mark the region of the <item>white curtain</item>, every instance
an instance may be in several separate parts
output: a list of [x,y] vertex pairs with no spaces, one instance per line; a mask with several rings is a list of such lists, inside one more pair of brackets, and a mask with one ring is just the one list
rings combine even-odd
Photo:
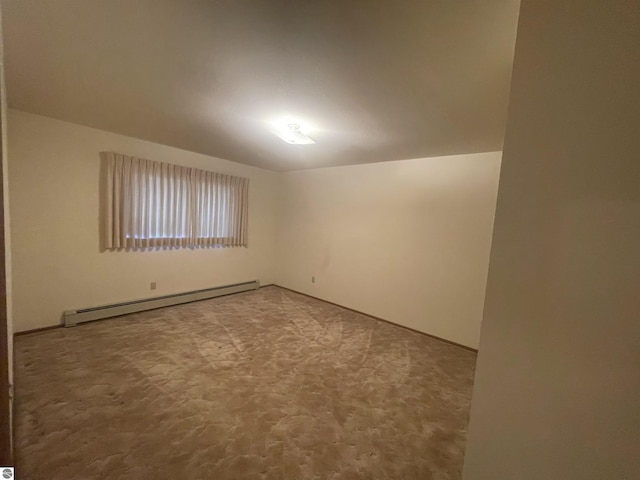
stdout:
[[106,168],[105,200],[106,206],[104,231],[105,249],[171,247],[247,246],[248,194],[248,179],[192,168],[146,160],[110,152],[103,152],[103,157],[107,163]]

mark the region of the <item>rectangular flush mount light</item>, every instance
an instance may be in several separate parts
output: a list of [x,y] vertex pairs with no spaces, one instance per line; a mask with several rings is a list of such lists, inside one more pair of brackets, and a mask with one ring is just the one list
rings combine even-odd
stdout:
[[298,144],[302,145],[307,144],[316,144],[311,138],[304,134],[300,124],[296,123],[286,123],[288,124],[276,125],[272,131],[274,134],[289,144]]

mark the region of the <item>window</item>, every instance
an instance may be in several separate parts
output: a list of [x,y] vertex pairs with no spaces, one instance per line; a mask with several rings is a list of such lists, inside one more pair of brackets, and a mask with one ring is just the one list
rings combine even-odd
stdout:
[[173,247],[247,246],[248,192],[248,179],[213,172],[131,157],[107,151],[103,156],[106,162],[106,209],[104,231],[106,249]]

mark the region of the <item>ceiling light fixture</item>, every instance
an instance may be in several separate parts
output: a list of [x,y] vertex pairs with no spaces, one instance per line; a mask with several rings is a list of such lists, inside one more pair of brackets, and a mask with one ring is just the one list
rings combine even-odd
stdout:
[[301,145],[310,144],[315,144],[315,141],[306,135],[304,132],[310,130],[299,123],[295,121],[285,120],[287,121],[274,122],[272,133],[273,133],[284,141],[290,144],[297,144]]

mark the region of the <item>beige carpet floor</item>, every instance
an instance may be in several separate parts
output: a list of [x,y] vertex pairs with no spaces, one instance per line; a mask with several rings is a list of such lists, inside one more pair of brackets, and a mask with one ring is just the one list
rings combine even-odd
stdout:
[[475,353],[275,286],[260,290],[61,329],[16,337],[16,364],[15,437],[17,477],[23,480],[162,479],[211,480],[274,479],[438,479],[460,479],[475,363]]

